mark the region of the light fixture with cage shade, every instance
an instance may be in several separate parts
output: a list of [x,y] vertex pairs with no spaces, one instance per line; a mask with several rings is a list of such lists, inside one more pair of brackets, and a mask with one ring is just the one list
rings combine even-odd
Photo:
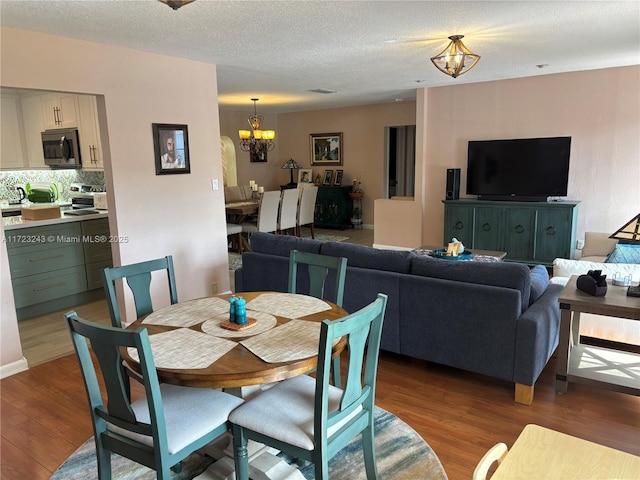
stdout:
[[160,2],[165,4],[172,8],[172,9],[177,10],[183,6],[193,2],[196,0],[159,0]]
[[448,37],[451,41],[444,50],[437,55],[430,58],[434,65],[442,72],[454,78],[466,73],[476,65],[481,57],[468,49],[461,40],[465,35],[455,35]]

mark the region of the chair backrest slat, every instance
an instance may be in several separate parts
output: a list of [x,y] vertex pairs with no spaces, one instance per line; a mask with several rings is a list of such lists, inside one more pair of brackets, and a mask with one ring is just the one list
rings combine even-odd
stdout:
[[167,277],[171,305],[179,302],[178,298],[172,256],[122,266],[103,269],[102,274],[105,291],[113,327],[122,327],[122,321],[117,299],[115,284],[116,280],[125,279],[133,295],[136,311],[136,319],[153,312],[153,307],[150,288],[152,277],[151,272],[165,270]]
[[[375,391],[380,342],[384,316],[387,302],[387,295],[379,293],[376,300],[360,310],[341,319],[333,321],[326,320],[322,322],[321,328],[315,398],[315,427],[316,442],[323,442],[321,437],[328,427],[336,423],[360,407],[366,411],[371,412],[375,401]],[[334,343],[342,337],[346,337],[349,351],[346,373],[346,382],[339,409],[329,415],[328,402],[331,374],[331,357]]]
[[337,257],[293,250],[290,253],[289,267],[288,288],[288,293],[299,293],[297,289],[298,285],[298,266],[306,265],[307,270],[309,277],[309,292],[304,292],[317,298],[326,299],[325,294],[325,285],[330,271],[335,271],[335,289],[333,293],[334,297],[327,299],[341,306],[343,302],[347,263],[347,259],[343,257]]

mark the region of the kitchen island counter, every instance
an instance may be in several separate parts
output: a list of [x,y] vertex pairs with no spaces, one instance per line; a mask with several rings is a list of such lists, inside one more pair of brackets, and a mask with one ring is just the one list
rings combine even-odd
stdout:
[[60,217],[40,220],[27,220],[22,218],[22,216],[4,217],[2,218],[5,231],[16,229],[45,226],[82,221],[104,218],[108,218],[108,211],[104,210],[100,210],[97,214],[79,215],[65,215],[64,211],[62,212]]

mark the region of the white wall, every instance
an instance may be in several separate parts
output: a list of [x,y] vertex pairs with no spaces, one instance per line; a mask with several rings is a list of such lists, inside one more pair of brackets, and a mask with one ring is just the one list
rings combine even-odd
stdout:
[[[172,254],[174,259],[180,301],[210,295],[212,282],[217,282],[220,290],[228,290],[229,282],[223,190],[212,191],[211,180],[216,177],[222,185],[216,66],[208,64],[60,37],[6,28],[1,28],[1,85],[6,86],[87,93],[103,95],[106,120],[105,182],[111,195],[109,220],[112,235],[127,237],[127,242],[113,244],[114,265],[131,263]],[[152,123],[188,124],[191,174],[155,176]],[[5,349],[20,342],[13,330],[15,318],[6,317],[2,311],[2,364],[16,360],[4,357]],[[2,292],[12,292],[6,276],[2,274]],[[2,264],[6,265],[6,249],[0,249]],[[128,318],[134,317],[130,300],[127,305]]]

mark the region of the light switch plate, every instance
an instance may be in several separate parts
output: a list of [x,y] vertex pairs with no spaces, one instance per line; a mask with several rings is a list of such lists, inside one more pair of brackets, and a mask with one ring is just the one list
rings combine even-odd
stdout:
[[212,190],[214,191],[218,191],[219,188],[218,183],[218,179],[212,179]]

